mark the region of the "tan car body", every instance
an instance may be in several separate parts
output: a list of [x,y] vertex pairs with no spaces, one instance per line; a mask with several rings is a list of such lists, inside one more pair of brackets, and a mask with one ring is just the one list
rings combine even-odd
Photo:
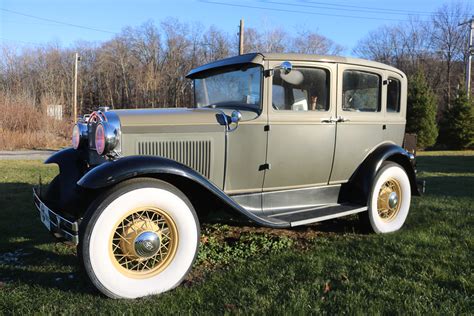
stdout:
[[[249,209],[260,212],[259,205],[263,204],[263,210],[272,208],[272,203],[281,206],[283,202],[275,202],[277,194],[273,195],[273,203],[262,201],[262,192],[289,191],[283,199],[299,199],[303,191],[316,197],[312,200],[304,200],[305,204],[320,204],[315,193],[318,188],[339,185],[347,182],[367,156],[382,144],[389,143],[401,146],[404,134],[406,110],[406,77],[401,71],[383,64],[359,59],[295,54],[255,54],[245,61],[261,65],[265,71],[276,68],[284,61],[291,61],[293,67],[314,67],[328,69],[330,76],[329,111],[277,111],[272,106],[272,76],[264,76],[263,81],[262,106],[260,114],[241,110],[243,116],[236,129],[230,132],[216,120],[216,115],[223,111],[230,116],[230,110],[208,109],[168,109],[124,110],[113,111],[120,117],[122,155],[153,155],[166,157],[187,165],[201,173],[219,188]],[[394,77],[401,82],[400,113],[390,113],[386,112],[386,85],[382,85],[380,113],[348,112],[342,110],[342,75],[345,70],[362,70],[379,75],[384,81]],[[326,123],[326,118],[342,116],[348,121]],[[204,71],[220,66],[211,64]],[[261,168],[268,164],[268,169]],[[269,131],[264,130],[269,125]]]
[[378,63],[348,58],[284,54],[246,54],[214,62],[192,70],[188,75],[195,87],[195,103],[194,108],[114,110],[100,109],[78,121],[72,132],[72,147],[57,152],[44,163],[58,163],[60,172],[44,190],[35,187],[32,194],[42,222],[53,235],[76,245],[89,280],[105,295],[115,298],[133,298],[162,293],[175,287],[183,280],[192,266],[199,248],[201,220],[206,218],[206,213],[221,209],[235,212],[260,225],[273,228],[288,228],[358,213],[363,223],[369,223],[375,233],[391,233],[401,228],[408,214],[412,194],[418,194],[415,172],[415,156],[401,147],[404,135],[406,108],[406,76],[397,69]]
[[[401,148],[405,129],[407,80],[405,74],[397,69],[380,63],[358,59],[327,56],[292,54],[265,54],[253,53],[221,60],[193,69],[186,77],[195,80],[231,70],[245,75],[248,68],[260,76],[260,94],[257,107],[249,108],[246,103],[239,105],[213,105],[184,108],[146,109],[96,111],[76,125],[76,149],[66,149],[50,157],[45,163],[57,163],[62,170],[45,201],[51,200],[62,211],[56,214],[57,218],[70,218],[64,222],[72,228],[63,231],[58,224],[56,233],[78,243],[78,224],[89,206],[104,190],[128,179],[149,177],[166,181],[175,186],[196,204],[196,210],[208,208],[210,201],[216,200],[261,225],[271,227],[290,227],[361,212],[368,210],[368,198],[378,171],[386,160],[402,166],[409,178],[412,194],[418,194],[414,156]],[[318,107],[317,98],[307,93],[305,100],[311,99],[311,109],[294,95],[299,88],[291,87],[294,102],[290,109],[276,107],[274,98],[276,71],[299,73],[316,68],[324,73],[324,108]],[[345,72],[367,74],[366,83],[377,77],[378,88],[358,88],[359,83],[353,85],[353,90],[344,90]],[[397,82],[397,111],[387,111],[387,93],[390,80]],[[367,112],[362,108],[346,108],[357,99],[360,104],[377,95],[377,111]],[[108,151],[100,155],[94,140],[100,126],[105,135]],[[38,207],[48,208],[39,195],[34,196]],[[356,89],[371,91],[364,97],[355,93]],[[253,94],[247,94],[247,100],[257,100]],[[253,85],[259,81],[248,82],[248,90]],[[224,81],[221,89],[228,89]]]

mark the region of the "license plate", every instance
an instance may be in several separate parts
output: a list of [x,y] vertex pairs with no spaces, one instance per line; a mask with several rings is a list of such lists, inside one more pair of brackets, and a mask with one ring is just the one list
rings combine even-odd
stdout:
[[51,225],[50,222],[49,211],[47,207],[42,203],[40,205],[40,218],[42,222],[50,232],[51,229]]

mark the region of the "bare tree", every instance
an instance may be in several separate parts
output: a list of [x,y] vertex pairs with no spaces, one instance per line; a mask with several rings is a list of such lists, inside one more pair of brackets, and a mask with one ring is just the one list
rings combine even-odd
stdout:
[[318,33],[307,30],[303,30],[298,32],[297,36],[293,40],[292,44],[294,52],[308,54],[337,55],[341,53],[344,48],[340,45],[336,44],[335,42],[328,38]]
[[[433,15],[432,22],[431,42],[433,48],[439,56],[440,59],[444,62],[446,71],[444,77],[446,84],[445,98],[447,106],[450,107],[452,97],[453,83],[457,85],[456,78],[453,78],[453,68],[455,63],[463,60],[465,51],[467,34],[466,33],[467,29],[458,26],[468,15],[469,10],[468,6],[459,2],[454,2],[449,4],[445,4]],[[454,77],[459,76],[455,73]]]

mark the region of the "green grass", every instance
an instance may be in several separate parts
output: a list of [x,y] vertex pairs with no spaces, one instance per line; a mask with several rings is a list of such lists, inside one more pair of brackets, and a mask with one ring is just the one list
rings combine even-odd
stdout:
[[241,225],[204,224],[201,250],[192,273],[180,287],[163,295],[134,300],[111,300],[100,295],[85,281],[85,277],[79,270],[74,248],[54,241],[43,228],[31,201],[31,187],[42,173],[44,183],[50,181],[57,171],[54,167],[44,166],[35,161],[25,162],[0,161],[0,313],[122,313],[131,314],[218,313],[291,314],[295,313],[356,314],[471,314],[474,309],[474,215],[474,153],[460,155],[450,152],[440,152],[436,155],[422,155],[418,160],[419,176],[427,181],[426,196],[414,198],[407,222],[402,231],[387,235],[363,234],[359,229],[356,216],[345,218],[293,230],[275,230]]

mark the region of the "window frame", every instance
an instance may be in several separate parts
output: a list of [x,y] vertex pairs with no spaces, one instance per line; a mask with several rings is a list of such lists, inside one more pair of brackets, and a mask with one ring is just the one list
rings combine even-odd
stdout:
[[293,69],[296,70],[303,68],[304,69],[315,69],[324,71],[326,74],[327,89],[326,93],[327,97],[327,109],[323,110],[310,110],[300,111],[288,109],[277,109],[272,106],[273,100],[273,82],[274,74],[269,79],[269,84],[271,88],[269,92],[270,101],[269,106],[271,113],[278,114],[278,113],[285,114],[290,114],[306,113],[327,115],[329,113],[333,110],[334,105],[332,105],[333,97],[331,88],[333,88],[333,76],[338,73],[333,71],[333,69],[320,64],[314,65],[307,64],[293,63]]
[[[343,69],[341,74],[342,78],[340,78],[341,82],[341,110],[345,113],[357,113],[364,114],[368,113],[381,114],[383,111],[383,83],[384,77],[381,73],[368,70],[365,68],[348,67]],[[363,73],[376,76],[379,78],[378,100],[377,111],[355,111],[345,110],[343,102],[344,92],[344,74],[349,71]]]
[[[402,81],[398,78],[395,77],[391,75],[387,75],[387,82],[385,106],[385,112],[390,115],[399,115],[401,112],[401,107]],[[389,111],[388,108],[389,87],[390,80],[396,80],[398,83],[398,104],[397,111]]]
[[264,65],[260,64],[255,64],[251,63],[245,64],[238,64],[221,67],[212,68],[207,70],[200,76],[192,79],[192,86],[193,94],[192,92],[193,100],[193,108],[198,109],[206,108],[206,106],[202,107],[198,107],[197,104],[196,92],[195,81],[197,79],[203,79],[204,76],[213,72],[220,73],[224,73],[230,71],[236,71],[240,69],[245,66],[249,68],[260,68],[260,92],[259,96],[260,100],[258,108],[253,109],[249,107],[245,110],[255,111],[259,116],[263,113],[265,101],[264,101],[265,73],[265,69]]

